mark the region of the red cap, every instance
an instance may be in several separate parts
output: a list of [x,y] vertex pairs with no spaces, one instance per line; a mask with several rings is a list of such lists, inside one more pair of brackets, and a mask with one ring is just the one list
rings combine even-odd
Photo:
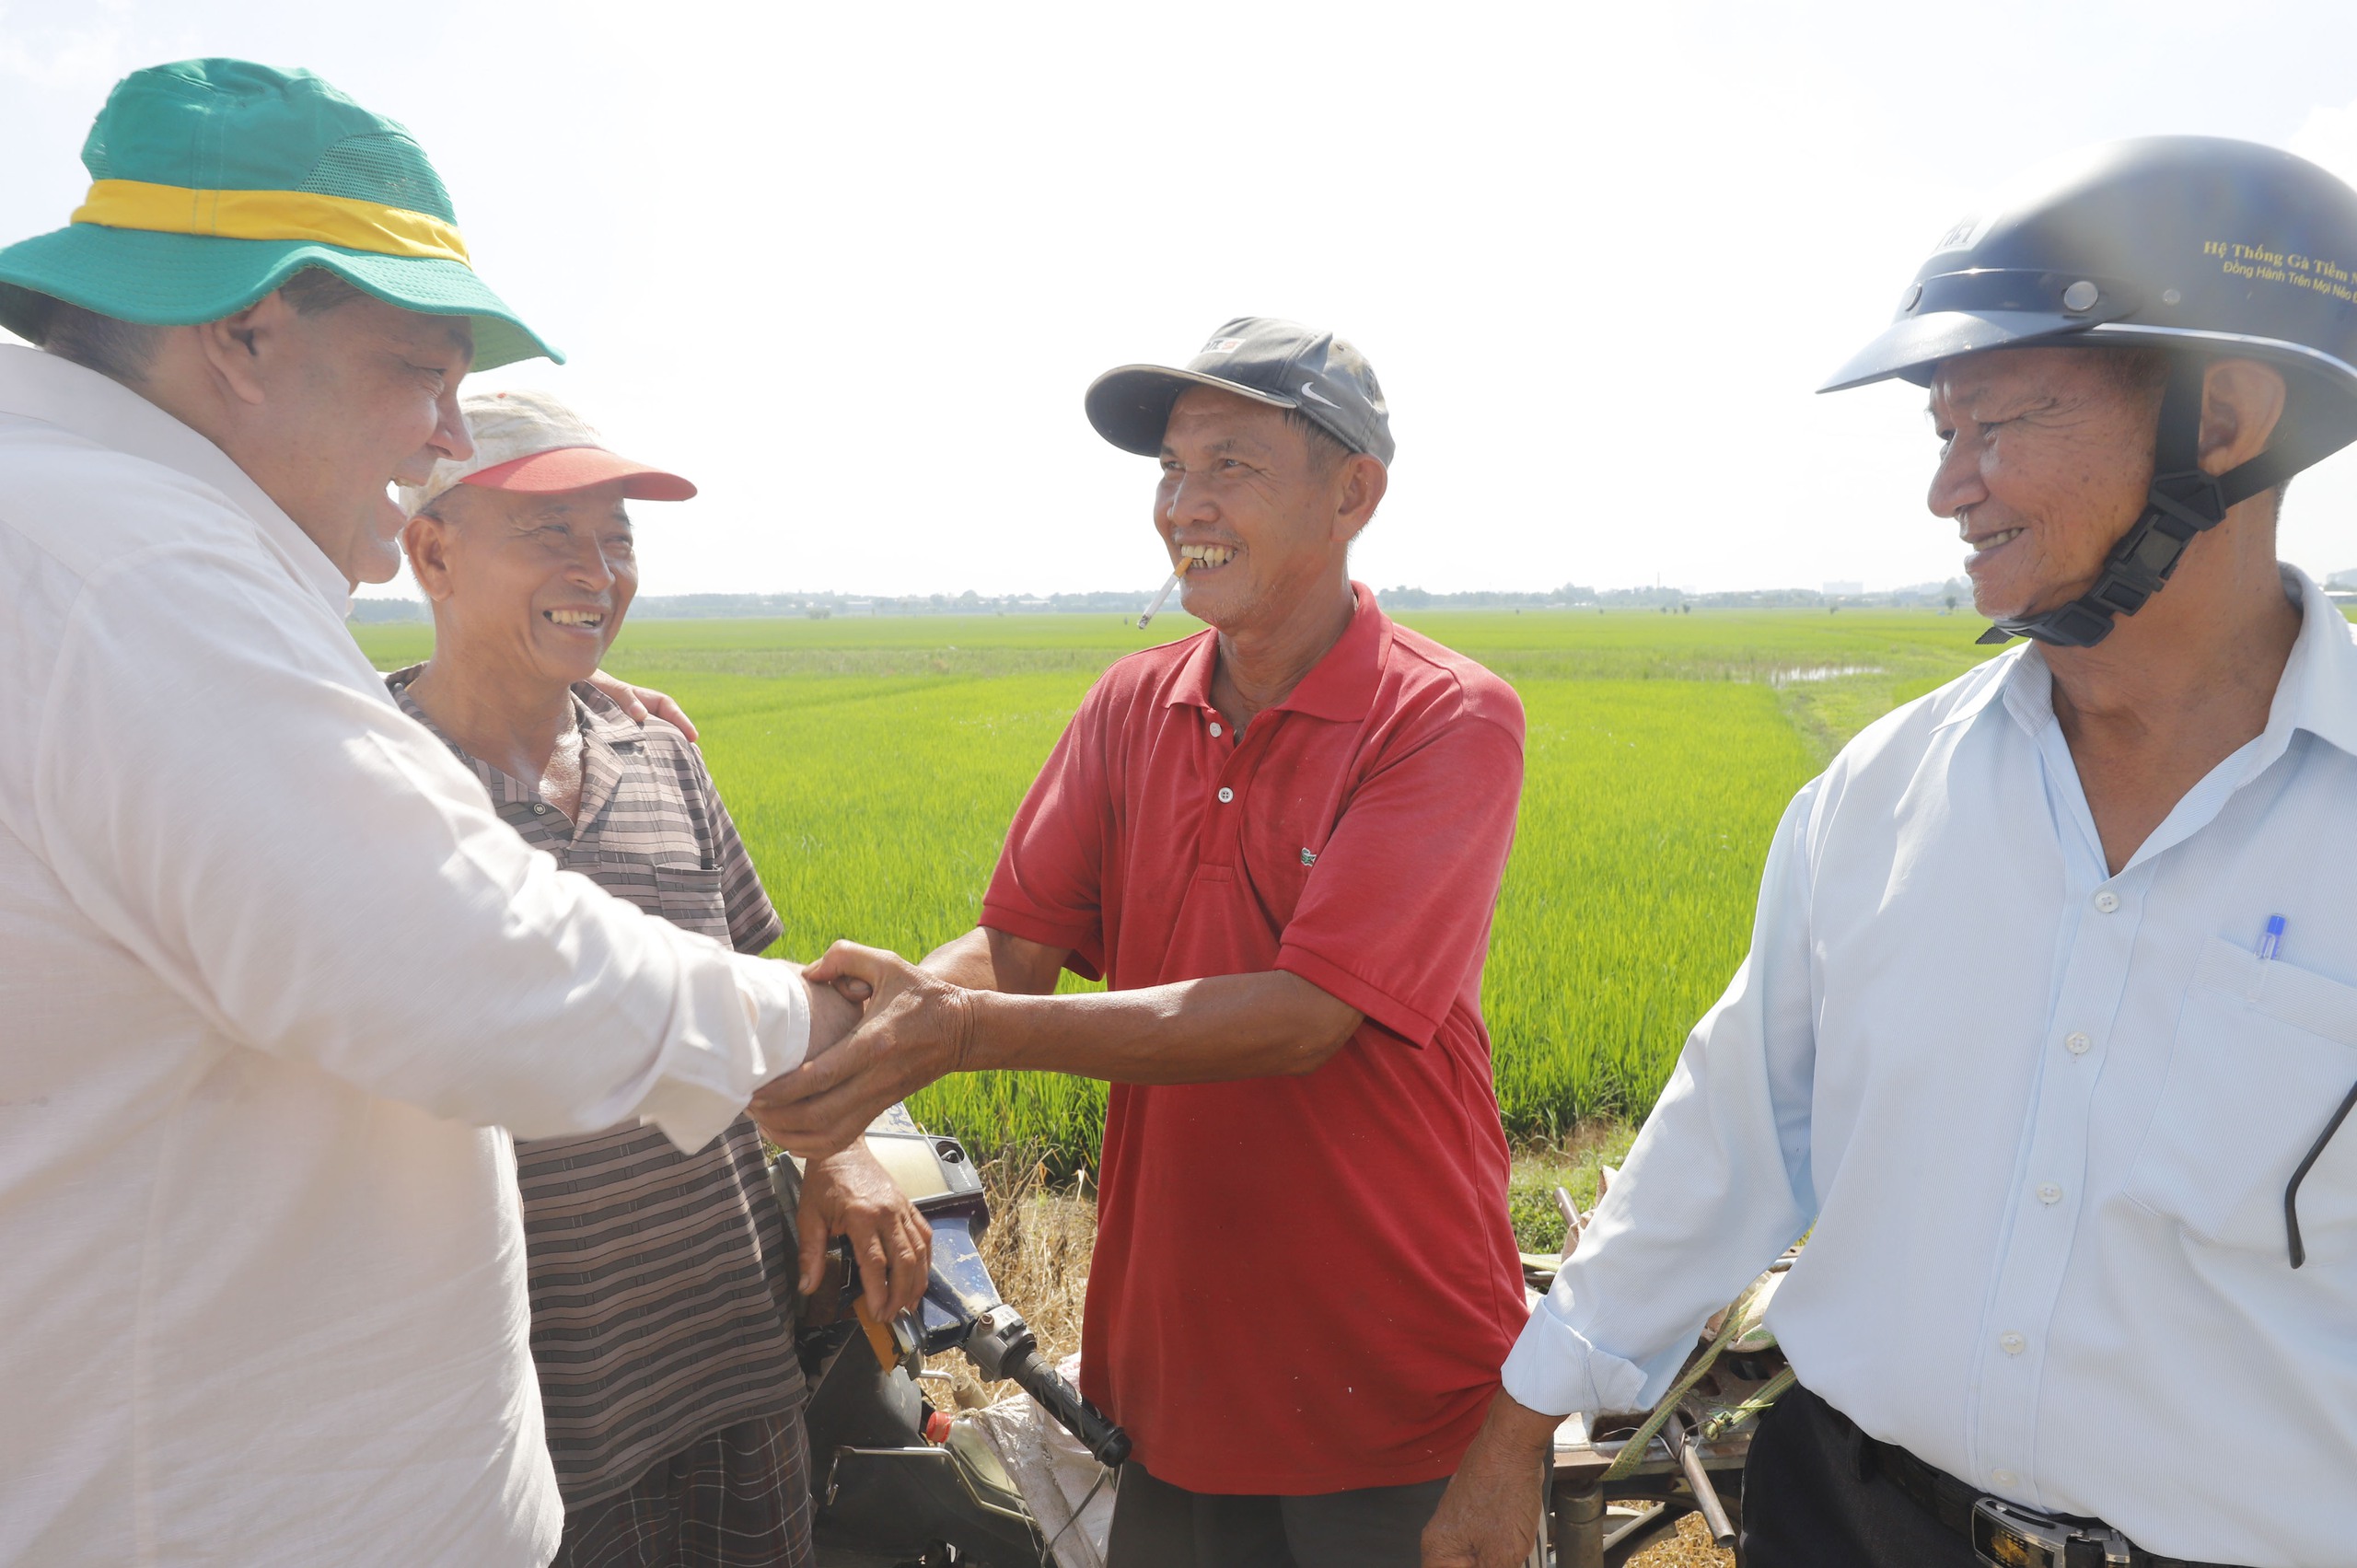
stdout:
[[460,483],[512,492],[557,494],[621,481],[624,482],[623,494],[626,499],[681,502],[697,494],[696,486],[680,476],[636,462],[599,447],[575,447],[534,452],[464,476]]

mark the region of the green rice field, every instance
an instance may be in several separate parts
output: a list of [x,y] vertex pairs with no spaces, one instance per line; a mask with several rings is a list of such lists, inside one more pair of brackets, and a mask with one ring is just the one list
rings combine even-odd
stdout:
[[[1978,619],[1923,611],[1554,612],[1413,613],[1400,618],[1511,679],[1529,715],[1527,777],[1515,849],[1498,909],[1484,988],[1502,1111],[1517,1139],[1553,1143],[1583,1121],[1642,1115],[1660,1090],[1687,1032],[1742,958],[1765,843],[1789,797],[1856,728],[1976,663]],[[708,760],[786,925],[780,953],[809,958],[841,935],[918,954],[970,928],[1004,831],[1027,785],[1093,678],[1122,652],[1200,629],[1183,616],[1166,616],[1147,634],[1107,615],[654,621],[627,625],[609,662],[616,673],[673,692],[699,723]],[[1044,1074],[975,1074],[931,1087],[912,1104],[921,1120],[982,1146],[1037,1145],[1062,1169],[1092,1163],[1102,1116],[1103,1086]],[[357,635],[380,668],[415,661],[431,648],[424,627],[358,628]]]

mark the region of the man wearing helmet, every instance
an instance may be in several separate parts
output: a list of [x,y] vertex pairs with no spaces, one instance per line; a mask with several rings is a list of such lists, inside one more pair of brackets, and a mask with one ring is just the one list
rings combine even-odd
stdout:
[[[1801,1382],[1760,1421],[1745,1481],[1742,1524],[1748,1567],[2022,1563],[2357,1564],[2357,1541],[2337,1504],[2357,1468],[2357,1367],[2346,1352],[2357,1292],[2357,1134],[2334,1139],[2357,1095],[2357,654],[2348,624],[2311,581],[2273,556],[2283,482],[2357,434],[2357,192],[2290,155],[2244,143],[2165,137],[2082,153],[1948,236],[1903,297],[1898,318],[1827,389],[1900,376],[1926,387],[1942,445],[1928,505],[1956,523],[1991,640],[2031,640],[1863,732],[1791,805],[1769,854],[1750,957],[1691,1038],[1623,1173],[1504,1368],[1504,1388],[1425,1538],[1427,1566],[1521,1562],[1537,1518],[1541,1458],[1562,1415],[1645,1408],[1663,1397],[1708,1314],[1805,1233],[1769,1318]],[[2218,1456],[2265,1433],[2265,1485]]]

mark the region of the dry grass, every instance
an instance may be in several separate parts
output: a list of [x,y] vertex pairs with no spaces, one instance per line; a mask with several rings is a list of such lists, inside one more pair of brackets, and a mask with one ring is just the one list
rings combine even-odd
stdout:
[[1714,1546],[1700,1514],[1689,1513],[1628,1559],[1627,1568],[1734,1568],[1735,1561],[1733,1551]]
[[[993,1220],[979,1247],[1003,1298],[1020,1311],[1039,1340],[1043,1356],[1053,1365],[1080,1349],[1083,1308],[1096,1231],[1095,1195],[1085,1170],[1073,1184],[1051,1184],[1049,1166],[1039,1149],[1009,1150],[980,1166]],[[934,1365],[951,1373],[953,1396],[960,1408],[977,1408],[1016,1391],[1012,1382],[983,1384],[960,1353],[934,1358]]]
[[1521,1251],[1538,1253],[1559,1252],[1565,1238],[1566,1225],[1552,1193],[1559,1185],[1564,1188],[1583,1213],[1592,1208],[1597,1201],[1600,1168],[1623,1163],[1636,1132],[1630,1123],[1603,1120],[1580,1121],[1556,1140],[1528,1140],[1514,1149],[1507,1194],[1510,1217]]

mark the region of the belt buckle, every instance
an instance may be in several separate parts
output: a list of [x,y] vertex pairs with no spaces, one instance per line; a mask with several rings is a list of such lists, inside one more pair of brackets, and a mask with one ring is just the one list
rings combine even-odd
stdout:
[[2116,1530],[2089,1531],[2067,1522],[1985,1495],[1974,1501],[1970,1524],[1971,1541],[1980,1561],[1995,1568],[2130,1568],[2131,1558],[2129,1542]]

